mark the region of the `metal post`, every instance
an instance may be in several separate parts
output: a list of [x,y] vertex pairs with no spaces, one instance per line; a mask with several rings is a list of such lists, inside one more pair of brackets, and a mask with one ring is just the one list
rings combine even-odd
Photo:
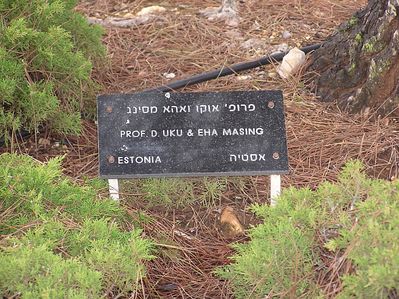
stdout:
[[119,200],[119,184],[118,179],[108,179],[109,187],[109,189],[110,197],[115,200]]
[[277,197],[279,197],[281,192],[281,176],[279,175],[271,175],[270,178],[270,190],[271,206],[275,206],[277,202]]

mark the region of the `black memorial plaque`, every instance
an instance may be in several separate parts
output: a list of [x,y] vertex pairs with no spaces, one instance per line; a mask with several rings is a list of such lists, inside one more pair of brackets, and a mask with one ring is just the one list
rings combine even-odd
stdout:
[[173,176],[245,175],[263,175],[288,173],[288,163],[282,91],[239,91],[233,92],[176,93],[148,93],[103,95],[98,97],[98,124],[100,176],[104,178],[123,178]]

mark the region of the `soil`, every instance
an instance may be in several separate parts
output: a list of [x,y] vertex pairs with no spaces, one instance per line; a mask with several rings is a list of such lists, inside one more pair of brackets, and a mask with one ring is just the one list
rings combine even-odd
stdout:
[[[109,64],[97,67],[92,75],[103,87],[102,93],[122,92],[131,93],[162,85],[172,81],[231,64],[254,59],[271,53],[284,43],[291,47],[301,47],[322,42],[342,22],[348,19],[358,9],[366,3],[362,0],[301,0],[289,1],[277,0],[259,1],[251,0],[239,1],[240,24],[236,27],[227,26],[223,20],[210,21],[198,13],[207,7],[219,5],[218,1],[180,0],[147,1],[121,0],[82,0],[77,8],[88,17],[104,18],[108,16],[125,17],[128,13],[135,14],[143,7],[154,5],[165,7],[166,11],[150,22],[130,28],[107,27],[104,42],[108,50]],[[399,176],[399,125],[394,118],[375,119],[359,115],[349,115],[341,111],[333,104],[328,105],[321,103],[311,91],[314,75],[303,71],[294,77],[284,81],[276,75],[276,64],[222,78],[182,89],[181,91],[216,91],[239,90],[280,89],[284,92],[290,173],[283,177],[282,188],[291,186],[316,188],[323,180],[334,181],[338,172],[348,159],[361,159],[372,176],[390,180]],[[268,201],[268,177],[245,177],[240,188],[230,181],[218,202],[213,206],[206,207],[196,204],[183,208],[146,207],[137,195],[137,200],[120,201],[133,216],[139,211],[151,217],[152,221],[141,221],[145,234],[159,244],[159,257],[147,265],[147,278],[142,282],[143,288],[136,296],[146,298],[233,298],[231,286],[214,275],[215,268],[230,263],[229,257],[233,254],[230,244],[247,241],[246,235],[228,238],[222,234],[218,220],[222,209],[227,206],[232,207],[246,228],[258,221],[247,209],[251,203]],[[78,182],[98,175],[96,123],[85,119],[81,136],[57,136],[44,131],[37,139],[20,140],[14,147],[15,151],[29,154],[42,161],[64,154],[64,172]],[[163,73],[175,73],[175,79],[167,79]]]

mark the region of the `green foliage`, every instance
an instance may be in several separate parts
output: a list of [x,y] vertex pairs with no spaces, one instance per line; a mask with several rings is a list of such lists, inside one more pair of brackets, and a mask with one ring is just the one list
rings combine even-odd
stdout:
[[80,186],[74,184],[62,175],[60,165],[62,158],[51,159],[47,164],[38,163],[28,156],[20,156],[4,153],[0,158],[0,234],[10,236],[0,241],[0,293],[10,296],[21,294],[22,298],[98,298],[113,291],[126,295],[137,288],[137,284],[145,274],[144,261],[152,258],[150,253],[152,245],[149,241],[142,239],[140,230],[125,231],[120,228],[127,216],[114,200],[98,198],[97,191],[105,186],[97,180],[92,181],[90,185]]
[[361,44],[363,40],[363,36],[362,33],[357,33],[355,37],[355,41],[356,45],[357,45]]
[[320,251],[316,236],[330,230],[335,230],[339,237],[328,241],[324,246],[330,250],[340,250],[347,253],[347,257],[355,267],[353,273],[342,276],[344,288],[338,297],[343,298],[390,298],[398,293],[399,277],[398,263],[399,258],[399,182],[391,182],[369,179],[362,171],[362,164],[357,161],[351,161],[343,169],[336,183],[325,182],[315,191],[304,189],[287,189],[281,196],[276,207],[255,205],[252,209],[263,219],[263,223],[250,230],[250,243],[234,245],[237,251],[232,264],[218,271],[221,276],[232,281],[237,298],[275,298],[300,297],[313,298],[324,295],[315,281],[315,266],[321,264],[318,255]]
[[137,230],[127,233],[120,230],[114,223],[104,220],[86,220],[83,224],[81,230],[70,236],[67,241],[68,252],[74,256],[82,256],[82,258],[91,268],[103,274],[103,283],[107,286],[114,286],[118,288],[120,293],[126,293],[132,291],[137,287],[136,283],[144,276],[145,271],[143,263],[131,263],[134,261],[153,258],[149,253],[149,242],[140,238],[141,231]]
[[222,194],[225,189],[227,184],[227,180],[225,179],[213,178],[204,178],[202,182],[203,186],[202,190],[199,194],[199,199],[201,203],[205,206],[209,207],[216,206],[218,203]]
[[2,201],[2,207],[4,210],[13,209],[13,213],[0,223],[0,232],[5,234],[13,232],[19,228],[37,219],[47,220],[57,215],[61,215],[66,218],[71,217],[79,221],[87,218],[96,219],[101,219],[111,217],[121,221],[125,215],[116,202],[111,200],[102,200],[98,199],[96,189],[88,186],[82,187],[71,183],[70,180],[62,176],[60,163],[62,159],[58,158],[52,159],[46,164],[41,164],[34,162],[29,156],[19,156],[8,154],[0,155],[0,165],[2,166],[0,170],[0,197]]
[[122,188],[126,194],[133,193],[141,194],[144,196],[139,200],[145,200],[151,206],[161,206],[171,208],[185,207],[195,202],[197,202],[207,207],[216,205],[226,187],[227,183],[226,179],[216,178],[191,179],[173,178],[152,178],[133,181],[124,181]]
[[351,28],[357,25],[359,21],[359,19],[357,17],[353,16],[352,16],[350,20],[348,22],[348,27]]
[[364,298],[393,298],[399,291],[399,199],[399,182],[390,183],[382,180],[375,180],[365,179],[361,182],[361,186],[357,197],[362,197],[367,200],[360,201],[356,201],[355,207],[356,215],[356,220],[352,226],[344,228],[340,232],[340,237],[330,242],[326,245],[335,249],[346,250],[349,258],[355,266],[355,273],[343,276],[344,289],[338,298],[347,298],[351,297]]
[[192,181],[188,180],[173,178],[149,179],[143,180],[142,189],[144,193],[144,198],[150,203],[154,205],[159,205],[179,207],[186,205],[194,201],[194,186]]
[[53,253],[44,246],[33,247],[25,246],[19,246],[15,248],[10,247],[0,253],[0,290],[3,296],[7,296],[12,297],[19,293],[22,298],[99,298],[101,287],[101,273],[90,269],[75,259],[64,259],[59,255]]
[[262,298],[270,295],[283,298],[288,297],[295,298],[306,293],[309,297],[309,289],[315,285],[312,281],[313,275],[313,265],[316,257],[312,251],[312,246],[318,217],[317,206],[314,202],[314,195],[308,189],[300,190],[289,189],[279,201],[275,208],[263,205],[257,205],[253,207],[254,212],[264,220],[263,224],[251,229],[250,234],[251,242],[244,244],[238,244],[233,247],[238,251],[233,258],[234,263],[220,271],[221,276],[232,281],[234,286],[236,298]]
[[387,46],[385,41],[383,39],[379,39],[377,36],[373,36],[368,39],[365,42],[362,47],[362,51],[366,53],[367,54],[373,54],[383,50],[386,46]]
[[355,75],[354,74],[355,71],[357,66],[355,62],[352,62],[349,67],[348,69],[348,73],[351,75]]
[[89,25],[84,17],[73,11],[76,1],[52,0],[2,0],[0,8],[0,138],[5,137],[7,141],[13,132],[22,127],[31,131],[36,131],[40,125],[47,125],[58,132],[67,133],[78,133],[80,129],[80,115],[81,109],[94,104],[93,98],[97,86],[90,78],[92,63],[104,56],[105,52],[104,48],[101,44],[102,31],[100,27]]

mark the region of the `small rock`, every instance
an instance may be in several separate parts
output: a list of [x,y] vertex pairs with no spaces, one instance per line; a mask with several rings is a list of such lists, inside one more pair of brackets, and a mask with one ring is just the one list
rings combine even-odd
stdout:
[[163,76],[167,79],[172,79],[176,77],[176,74],[174,73],[165,73],[167,72],[163,73]]
[[45,138],[40,138],[38,142],[39,145],[47,146],[51,144],[50,140],[49,140]]
[[223,234],[228,238],[233,238],[243,234],[244,232],[244,228],[243,226],[236,215],[234,209],[231,207],[225,207],[222,211],[220,219],[221,227]]
[[240,22],[240,19],[238,17],[234,17],[232,18],[228,18],[225,20],[225,24],[228,26],[233,27],[238,27]]
[[278,75],[277,74],[276,72],[269,72],[268,75],[268,77],[273,78],[274,78]]
[[248,80],[252,78],[250,75],[240,75],[235,78],[239,81],[243,81]]
[[200,11],[200,14],[208,18],[208,20],[213,21],[217,21],[224,20],[226,25],[230,26],[231,27],[238,27],[239,23],[240,23],[240,19],[237,14],[237,11],[236,11],[230,7],[225,7],[221,6],[223,7],[208,7]]
[[129,12],[122,15],[123,18],[133,18],[136,16]]
[[159,14],[164,12],[167,10],[163,7],[159,6],[155,5],[155,6],[144,7],[144,8],[140,10],[137,14],[137,16],[141,16],[153,14]]
[[175,230],[173,231],[175,235],[191,240],[194,238],[190,236],[183,232],[178,230]]
[[257,38],[252,38],[247,40],[241,44],[241,47],[245,49],[253,49],[260,48],[264,43],[263,41]]
[[282,33],[282,38],[284,39],[288,39],[292,37],[292,34],[288,31],[287,30]]
[[272,54],[281,53],[283,53],[288,52],[289,48],[288,44],[284,43],[278,45],[273,47]]
[[243,35],[242,34],[239,30],[235,29],[230,29],[232,30],[229,30],[225,32],[226,36],[234,40],[241,40],[243,39]]
[[299,49],[295,47],[295,48],[291,49],[289,53],[285,55],[281,64],[278,68],[277,71],[281,78],[286,79],[291,75],[292,75],[305,63],[306,57],[305,53]]
[[200,10],[200,14],[208,18],[211,18],[219,13],[220,13],[220,7],[207,7],[204,9]]

